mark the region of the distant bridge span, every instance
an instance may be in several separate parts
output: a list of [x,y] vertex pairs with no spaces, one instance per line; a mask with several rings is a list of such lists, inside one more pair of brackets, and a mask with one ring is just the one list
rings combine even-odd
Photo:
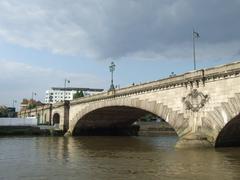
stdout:
[[19,112],[19,117],[36,116],[43,122],[56,123],[60,123],[60,127],[70,134],[75,135],[83,129],[109,128],[116,127],[122,128],[128,127],[139,118],[148,112],[157,116],[169,123],[179,136],[178,147],[182,147],[223,146],[240,146],[240,62],[233,63],[207,69],[203,69],[164,79],[124,88],[87,97],[81,98],[68,102],[42,106],[35,109],[23,111]]

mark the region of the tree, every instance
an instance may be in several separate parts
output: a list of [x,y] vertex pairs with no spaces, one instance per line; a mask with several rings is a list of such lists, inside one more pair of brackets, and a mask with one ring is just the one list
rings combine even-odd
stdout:
[[37,105],[32,103],[33,104],[29,104],[27,108],[28,109],[33,109],[37,107]]
[[4,106],[0,106],[0,117],[8,117],[8,109]]
[[78,91],[73,95],[73,99],[84,97],[83,91],[81,90],[82,91]]

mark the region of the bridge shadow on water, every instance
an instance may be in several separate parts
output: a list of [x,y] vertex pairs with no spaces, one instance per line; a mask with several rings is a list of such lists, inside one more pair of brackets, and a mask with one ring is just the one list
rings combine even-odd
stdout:
[[112,151],[125,151],[144,152],[151,151],[156,148],[163,149],[170,149],[174,148],[174,146],[177,140],[177,136],[171,136],[166,135],[168,136],[156,137],[144,137],[138,136],[140,137],[114,136],[102,136],[80,137],[74,137],[73,140],[75,142],[81,146],[81,148],[90,150],[99,151],[103,150]]

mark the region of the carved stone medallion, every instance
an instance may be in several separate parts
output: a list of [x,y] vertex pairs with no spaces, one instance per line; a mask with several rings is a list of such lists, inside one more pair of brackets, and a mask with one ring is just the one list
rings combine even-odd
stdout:
[[202,92],[198,92],[197,89],[193,89],[187,96],[182,98],[182,100],[185,106],[186,110],[192,110],[194,112],[198,112],[205,104],[209,99],[209,96],[208,95],[204,95]]

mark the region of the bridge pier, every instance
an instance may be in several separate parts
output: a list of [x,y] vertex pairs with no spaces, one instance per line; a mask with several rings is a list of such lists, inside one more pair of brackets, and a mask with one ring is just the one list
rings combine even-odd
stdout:
[[199,133],[192,133],[183,137],[180,137],[180,138],[176,144],[175,147],[179,149],[190,148],[210,148],[214,147],[213,144],[210,143],[205,136]]
[[64,135],[64,137],[68,137],[72,136],[72,133],[69,129]]

